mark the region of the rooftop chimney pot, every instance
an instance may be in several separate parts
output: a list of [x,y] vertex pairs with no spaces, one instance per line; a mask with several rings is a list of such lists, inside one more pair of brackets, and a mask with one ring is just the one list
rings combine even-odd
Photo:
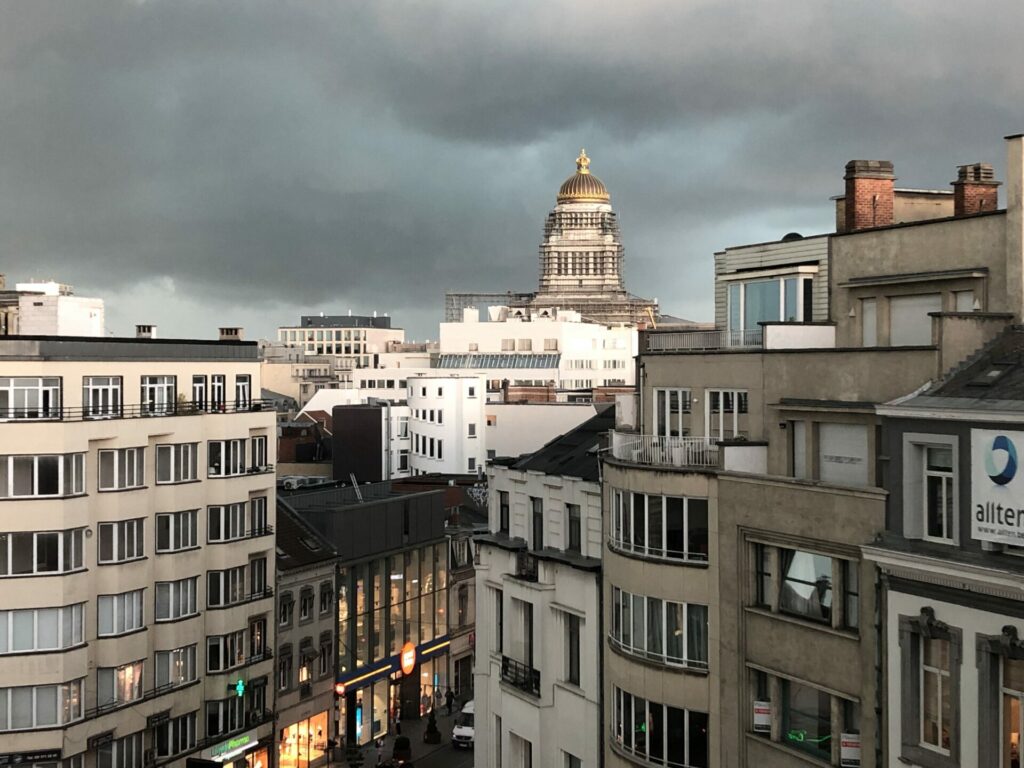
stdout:
[[894,221],[894,184],[895,180],[893,162],[885,160],[852,160],[846,164],[844,178],[846,182],[844,231],[854,231],[862,229],[891,225]]
[[958,166],[958,176],[956,181],[952,182],[954,193],[954,215],[959,216],[975,214],[980,212],[996,210],[998,202],[998,188],[1001,183],[995,180],[993,166],[988,163],[975,163]]
[[243,329],[240,327],[219,327],[219,341],[241,341],[243,337]]
[[156,326],[151,324],[138,324],[135,326],[136,330],[136,338],[142,339],[147,338],[157,338]]

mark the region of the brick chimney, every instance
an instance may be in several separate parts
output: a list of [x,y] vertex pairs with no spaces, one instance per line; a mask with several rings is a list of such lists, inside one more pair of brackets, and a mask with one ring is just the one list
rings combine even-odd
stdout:
[[846,192],[845,197],[845,231],[852,231],[874,227],[892,225],[894,215],[894,180],[893,165],[891,161],[877,160],[854,160],[847,163],[845,169]]
[[954,216],[960,216],[973,214],[985,211],[991,211],[997,208],[999,182],[995,181],[992,165],[987,163],[975,163],[970,165],[958,166],[958,179],[952,183],[954,191]]
[[219,341],[241,341],[243,335],[241,327],[219,327]]
[[136,330],[136,338],[141,339],[153,339],[157,337],[156,326],[149,324],[139,324],[135,326]]

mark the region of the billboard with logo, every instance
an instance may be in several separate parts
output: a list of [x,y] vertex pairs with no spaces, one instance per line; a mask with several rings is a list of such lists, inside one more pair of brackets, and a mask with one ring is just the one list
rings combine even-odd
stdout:
[[1019,450],[1024,449],[1024,432],[971,429],[971,537],[977,540],[1024,546],[1024,469],[1019,467]]

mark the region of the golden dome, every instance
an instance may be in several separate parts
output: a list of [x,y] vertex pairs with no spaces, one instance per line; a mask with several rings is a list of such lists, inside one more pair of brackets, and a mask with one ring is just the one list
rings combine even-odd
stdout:
[[610,202],[610,195],[604,184],[589,171],[590,159],[582,148],[580,154],[576,161],[578,171],[561,185],[557,198],[557,202]]

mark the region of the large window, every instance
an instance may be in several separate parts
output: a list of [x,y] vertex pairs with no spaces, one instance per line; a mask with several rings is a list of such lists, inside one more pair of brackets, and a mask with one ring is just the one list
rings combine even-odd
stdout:
[[248,374],[239,374],[235,376],[235,405],[237,409],[242,410],[248,409],[251,405],[251,376]]
[[97,669],[97,706],[102,708],[122,705],[142,698],[143,694],[144,662],[142,660],[116,667],[102,668]]
[[123,397],[122,392],[122,378],[118,376],[105,376],[103,377],[83,377],[83,415],[87,418],[106,418],[117,417],[122,414]]
[[196,646],[195,644],[167,651],[157,651],[155,655],[155,682],[157,688],[174,687],[192,682],[197,679],[196,653]]
[[196,741],[196,713],[194,712],[175,718],[156,728],[155,735],[156,752],[158,757],[170,757],[195,747]]
[[34,651],[48,651],[65,649],[81,645],[84,641],[84,602],[64,607],[10,610],[0,610],[0,654]]
[[748,392],[744,390],[709,389],[705,391],[705,436],[716,440],[726,440],[745,436],[747,433],[745,416],[748,412]]
[[827,762],[831,762],[832,746],[831,705],[831,696],[824,691],[784,679],[781,686],[782,698],[782,728],[785,744],[809,753]]
[[219,636],[212,636],[207,638],[207,672],[214,673],[226,671],[244,664],[246,660],[246,652],[247,646],[245,630],[239,630],[230,634]]
[[38,378],[33,377],[8,378],[3,376],[0,380],[0,419],[44,419],[59,418],[61,413],[61,379],[57,377]]
[[612,518],[612,543],[615,547],[649,557],[706,562],[708,555],[708,499],[673,497],[614,491]]
[[263,496],[249,498],[249,505],[250,512],[249,519],[249,535],[254,536],[264,535],[270,532],[267,520],[267,497]]
[[267,449],[268,441],[266,436],[255,436],[250,439],[251,445],[251,464],[253,471],[265,471],[268,466],[267,453]]
[[231,440],[209,441],[208,446],[208,471],[209,477],[223,477],[246,474],[245,453],[246,439],[232,439]]
[[159,484],[178,483],[198,480],[197,467],[197,443],[183,443],[181,444],[168,444],[158,445],[156,449],[157,463],[156,482]]
[[665,664],[702,669],[708,669],[708,609],[705,605],[680,603],[663,599],[632,594],[613,586],[612,593],[611,639],[614,645],[623,651]]
[[50,728],[67,724],[82,718],[84,713],[83,690],[83,681],[79,679],[64,684],[4,688],[0,688],[0,731],[10,731],[43,728]]
[[99,491],[108,491],[142,487],[144,483],[144,447],[99,450]]
[[110,595],[100,595],[97,600],[98,622],[98,636],[113,636],[138,630],[144,628],[143,605],[144,590],[140,589],[118,594]]
[[112,741],[97,748],[97,768],[141,768],[144,764],[143,739],[143,732],[137,732]]
[[760,322],[808,322],[812,320],[812,277],[792,275],[763,280],[730,283],[728,293],[729,330],[733,332],[743,330],[758,330]]
[[83,494],[85,490],[85,453],[61,455],[16,455],[0,456],[0,498],[56,497]]
[[656,435],[664,437],[686,436],[689,432],[689,422],[692,399],[690,390],[677,388],[654,388],[654,426]]
[[246,598],[245,591],[246,582],[245,565],[221,571],[208,571],[208,584],[207,607],[223,607],[241,602]]
[[217,736],[230,733],[245,726],[245,702],[244,697],[232,696],[224,700],[206,702],[206,736]]
[[833,568],[832,558],[803,551],[783,549],[779,551],[781,559],[782,581],[779,602],[780,610],[831,625],[833,594],[832,596]]
[[619,749],[656,765],[683,766],[690,768],[708,768],[708,713],[682,709],[646,700],[615,687],[612,690],[612,717],[611,728],[615,744]]
[[955,479],[952,448],[948,446],[921,446],[924,453],[923,469],[924,479],[924,538],[944,543],[954,543],[954,525],[956,508],[954,491]]
[[212,543],[229,541],[245,537],[245,504],[241,502],[222,506],[212,506],[208,508],[208,542]]
[[0,576],[17,576],[64,573],[83,569],[83,547],[84,529],[79,528],[66,531],[26,533],[0,533]]
[[197,614],[197,587],[198,577],[191,577],[175,581],[156,582],[155,588],[156,596],[155,621],[171,621]]
[[102,523],[98,524],[99,544],[98,562],[102,564],[118,563],[144,557],[144,518],[138,518],[111,523]]
[[198,510],[188,510],[179,512],[157,514],[156,519],[156,547],[158,553],[166,553],[198,547],[197,528]]
[[920,738],[921,744],[948,754],[950,749],[950,737],[952,730],[951,666],[950,661],[951,644],[949,639],[941,638],[929,638],[921,636],[919,640],[921,648],[920,653],[921,695],[921,725]]
[[856,630],[859,626],[859,561],[842,559],[808,551],[774,547],[755,543],[753,553],[755,577],[754,604],[785,613],[841,629]]
[[141,394],[140,399],[142,414],[165,415],[174,413],[176,405],[176,378],[172,376],[142,376],[141,381]]

